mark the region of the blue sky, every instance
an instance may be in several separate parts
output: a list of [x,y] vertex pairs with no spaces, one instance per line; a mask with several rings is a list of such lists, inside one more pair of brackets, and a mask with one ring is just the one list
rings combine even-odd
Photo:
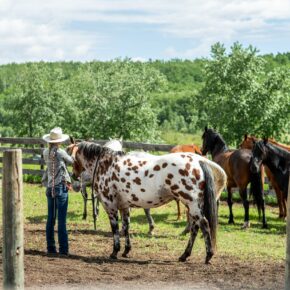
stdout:
[[218,41],[223,43],[228,47],[237,40],[246,46],[251,44],[258,48],[261,53],[273,53],[290,51],[290,0],[284,0],[142,0],[51,0],[47,1],[31,0],[0,0],[0,63],[35,61],[60,61],[65,60],[84,61],[96,59],[101,60],[129,57],[136,60],[181,58],[186,59],[193,59],[197,57],[208,57],[210,53],[210,46]]

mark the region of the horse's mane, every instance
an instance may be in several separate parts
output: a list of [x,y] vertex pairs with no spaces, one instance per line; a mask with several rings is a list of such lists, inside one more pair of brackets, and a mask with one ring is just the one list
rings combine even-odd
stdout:
[[263,140],[256,142],[256,146],[262,151],[264,151],[263,147],[265,146],[268,150],[269,150],[270,154],[275,154],[279,156],[281,158],[285,159],[286,162],[290,162],[290,153],[286,150],[280,147],[269,142],[265,143]]
[[285,150],[290,151],[290,146],[288,145],[277,142],[275,139],[269,138],[268,141],[268,143],[270,143],[277,146],[278,147],[279,147]]
[[84,157],[89,160],[89,159],[93,159],[93,158],[98,156],[102,153],[106,153],[106,152],[112,155],[117,155],[121,156],[125,154],[123,151],[116,151],[106,147],[104,147],[95,143],[83,141],[84,142],[79,143],[78,146],[79,150],[83,153]]
[[103,147],[97,144],[90,142],[84,141],[78,144],[79,151],[83,153],[84,157],[87,159],[91,159],[97,156],[99,156],[102,151]]

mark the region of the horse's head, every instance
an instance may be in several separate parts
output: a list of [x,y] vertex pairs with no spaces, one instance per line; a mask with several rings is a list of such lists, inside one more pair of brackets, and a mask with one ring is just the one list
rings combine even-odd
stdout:
[[114,151],[123,151],[122,139],[110,139],[109,141],[104,144],[104,147],[108,148]]
[[254,145],[254,141],[255,143],[258,139],[253,136],[250,136],[246,134],[244,136],[244,140],[242,142],[239,146],[239,148],[243,149],[247,149],[252,150],[252,149]]
[[206,126],[203,134],[202,137],[203,142],[201,152],[202,150],[202,155],[206,155],[209,151],[211,153],[213,150],[216,144],[218,134],[212,129],[208,129]]
[[68,154],[70,154],[74,160],[73,165],[73,173],[72,177],[73,179],[77,179],[79,178],[81,174],[85,169],[81,161],[81,159],[78,152],[79,150],[78,144],[74,143],[70,145],[69,145],[66,150],[67,150]]
[[259,172],[261,170],[261,166],[264,160],[266,159],[267,155],[267,145],[266,147],[268,140],[266,139],[262,140],[257,142],[253,140],[252,156],[253,154],[252,159],[250,165],[250,170],[255,173]]

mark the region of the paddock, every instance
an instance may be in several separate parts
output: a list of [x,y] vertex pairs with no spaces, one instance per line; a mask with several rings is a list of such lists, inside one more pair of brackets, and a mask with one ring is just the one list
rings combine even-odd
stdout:
[[[228,226],[228,206],[222,202],[219,210],[218,251],[212,260],[212,265],[204,265],[205,252],[203,239],[198,236],[194,250],[188,262],[184,263],[178,262],[177,257],[182,253],[189,237],[180,235],[186,224],[185,212],[181,221],[176,221],[176,206],[174,202],[156,209],[152,209],[152,214],[156,224],[155,236],[151,237],[147,236],[148,226],[143,209],[133,209],[131,217],[131,238],[133,250],[128,259],[121,257],[117,260],[108,259],[112,244],[110,225],[107,216],[102,208],[97,223],[97,230],[93,231],[93,222],[91,214],[86,221],[82,220],[82,196],[78,193],[71,192],[69,196],[68,225],[70,248],[70,256],[66,258],[52,257],[46,257],[45,224],[47,215],[45,189],[38,184],[32,184],[24,183],[24,247],[25,287],[29,289],[79,289],[112,288],[121,289],[130,287],[134,289],[231,289],[283,289],[285,280],[286,223],[278,217],[278,207],[267,205],[266,211],[269,229],[262,229],[256,208],[251,204],[250,209],[251,227],[247,230],[240,230],[243,223],[243,209],[241,204],[235,203],[233,207],[236,224]],[[43,148],[41,143],[32,143],[40,140],[28,140],[16,138],[5,141],[10,144],[24,144],[23,149],[24,154],[41,153]],[[23,172],[41,174],[43,164],[41,159],[33,162],[33,170],[25,166]],[[167,147],[148,145],[147,150],[168,151]],[[24,156],[23,163],[31,167],[31,158]],[[3,284],[2,256],[1,254],[0,283]],[[0,233],[1,245],[3,240],[1,223]],[[0,203],[1,219],[2,217],[2,197]],[[138,143],[134,149],[142,148]],[[2,181],[0,191],[2,196]],[[6,150],[2,146],[1,151]]]
[[[68,225],[71,257],[65,258],[51,258],[46,256],[45,229],[46,207],[46,199],[43,188],[38,185],[24,184],[24,225],[25,255],[24,259],[25,271],[25,286],[32,289],[69,288],[75,289],[100,287],[106,289],[116,285],[117,289],[127,288],[140,289],[158,288],[175,289],[282,289],[284,284],[285,270],[285,245],[286,229],[285,222],[277,218],[278,208],[267,206],[267,213],[269,224],[269,229],[262,229],[257,216],[257,210],[251,205],[250,212],[252,220],[251,228],[245,231],[240,230],[243,220],[243,210],[241,204],[234,204],[234,212],[236,219],[236,225],[227,225],[228,213],[227,205],[222,203],[219,213],[218,251],[212,260],[212,265],[204,265],[204,241],[198,236],[194,250],[188,262],[184,263],[177,262],[177,258],[186,245],[188,237],[180,235],[186,223],[185,214],[182,221],[176,221],[176,206],[174,202],[160,208],[153,209],[152,213],[156,223],[156,231],[153,237],[147,237],[148,225],[142,209],[134,209],[132,213],[131,233],[133,250],[128,259],[123,258],[113,261],[108,258],[112,245],[112,241],[109,221],[102,207],[97,225],[97,231],[93,231],[93,224],[91,215],[87,221],[82,221],[82,196],[78,193],[71,193],[69,199]],[[1,266],[0,282],[2,283],[3,275]]]

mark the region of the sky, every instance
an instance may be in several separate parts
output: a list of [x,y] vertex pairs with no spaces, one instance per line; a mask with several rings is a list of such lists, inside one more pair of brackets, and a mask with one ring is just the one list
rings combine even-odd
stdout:
[[0,0],[0,64],[15,62],[19,63],[30,61],[75,61],[108,60],[128,57],[134,60],[162,59],[167,60],[175,58],[186,59],[192,59],[210,56],[210,46],[217,42],[224,43],[228,49],[237,40],[245,46],[250,44],[259,49],[261,54],[269,53],[286,52],[290,51],[290,0],[142,0],[30,0]]

